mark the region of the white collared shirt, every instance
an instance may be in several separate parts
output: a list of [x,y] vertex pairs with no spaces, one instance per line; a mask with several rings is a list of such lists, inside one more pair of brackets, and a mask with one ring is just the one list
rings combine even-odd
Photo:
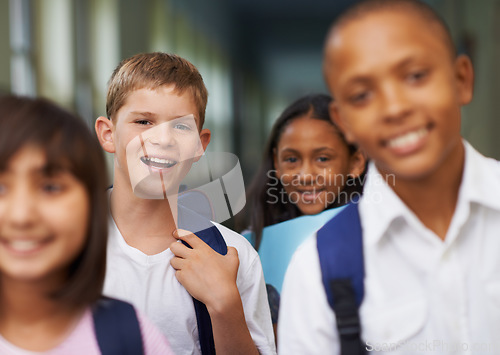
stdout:
[[[359,208],[363,234],[365,269],[365,295],[360,311],[363,338],[369,351],[396,354],[439,353],[500,354],[500,230],[500,162],[483,157],[465,141],[465,166],[456,209],[444,242],[423,224],[383,180],[374,165],[370,165],[364,193]],[[290,264],[285,278],[280,308],[278,336],[280,354],[339,354],[340,350],[334,315],[327,301],[322,283],[315,236],[311,236],[297,251]]]

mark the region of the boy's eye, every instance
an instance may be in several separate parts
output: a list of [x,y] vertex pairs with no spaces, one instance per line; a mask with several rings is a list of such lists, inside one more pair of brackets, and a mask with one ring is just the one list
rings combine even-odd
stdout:
[[360,105],[364,103],[368,100],[370,96],[370,92],[368,91],[361,91],[361,92],[353,94],[348,98],[349,102],[350,102],[355,105]]
[[427,71],[421,70],[419,71],[415,71],[407,75],[407,80],[411,83],[415,83],[420,81],[426,77],[427,75]]
[[316,159],[320,162],[326,162],[330,160],[330,158],[326,156],[323,156],[319,157]]
[[298,161],[297,157],[293,157],[293,156],[291,157],[286,157],[284,160],[285,162],[290,163],[296,163]]
[[178,123],[176,124],[175,124],[174,128],[180,130],[189,131],[193,129],[187,124],[182,123]]
[[135,123],[141,125],[150,125],[151,123],[150,121],[146,120],[136,120]]

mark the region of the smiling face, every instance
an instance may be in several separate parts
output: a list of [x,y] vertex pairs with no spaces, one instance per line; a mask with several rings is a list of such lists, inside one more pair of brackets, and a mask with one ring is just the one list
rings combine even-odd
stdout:
[[359,164],[355,157],[350,154],[347,144],[343,140],[335,127],[330,123],[323,120],[306,117],[295,118],[288,124],[280,135],[274,158],[274,165],[277,177],[281,182],[288,196],[289,201],[296,204],[300,211],[307,215],[319,213],[332,203],[345,186],[348,174],[358,175],[362,170],[363,163]]
[[60,171],[50,174],[45,169],[46,159],[42,149],[32,146],[26,146],[18,151],[9,161],[6,170],[0,172],[0,274],[3,279],[9,278],[17,281],[38,282],[53,279],[64,280],[65,269],[82,250],[86,239],[89,217],[89,200],[84,185],[68,172]]
[[127,98],[125,104],[118,110],[112,129],[113,152],[115,153],[115,185],[129,185],[136,196],[148,199],[163,199],[178,192],[180,183],[190,169],[193,162],[198,160],[203,153],[210,139],[210,132],[206,129],[199,131],[199,120],[195,115],[197,108],[188,90],[180,95],[175,91],[173,86],[163,86],[154,90],[144,88],[133,91]]
[[126,149],[128,170],[134,194],[139,197],[149,199],[163,199],[178,192],[180,183],[189,171],[193,162],[203,154],[203,150],[198,133],[197,125],[193,115],[189,115],[153,125],[149,122],[145,124],[144,131],[129,142]]
[[336,100],[331,106],[331,114],[344,131],[348,140],[357,143],[374,161],[381,173],[386,174],[392,173],[402,179],[417,179],[429,176],[450,160],[459,159],[463,154],[460,132],[460,108],[472,99],[472,68],[469,60],[463,56],[453,59],[447,44],[439,33],[442,29],[431,23],[426,22],[422,17],[403,10],[381,10],[364,15],[345,24],[336,30],[328,39],[325,50],[325,74],[327,83]]

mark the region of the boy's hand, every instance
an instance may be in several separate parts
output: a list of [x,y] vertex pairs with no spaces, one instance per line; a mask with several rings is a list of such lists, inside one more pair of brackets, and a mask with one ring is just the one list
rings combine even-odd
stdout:
[[[245,320],[243,307],[236,284],[239,261],[237,250],[228,246],[228,253],[223,256],[215,251],[193,233],[181,229],[174,231],[173,236],[177,239],[185,242],[193,248],[191,249],[182,243],[176,242],[171,244],[170,249],[174,255],[171,261],[171,265],[176,271],[176,278],[192,296],[205,304],[211,317],[216,353],[221,354],[258,354]],[[226,336],[231,333],[231,337]]]
[[172,235],[177,239],[183,241],[190,245],[191,249],[182,243],[176,242],[171,244],[170,249],[174,255],[171,261],[171,265],[176,271],[176,277],[178,280],[192,296],[205,304],[210,313],[214,312],[224,312],[226,308],[235,302],[235,297],[239,298],[239,293],[236,284],[237,273],[239,265],[238,253],[234,247],[229,247],[226,255],[219,254],[198,237],[194,234],[186,230],[178,229]]

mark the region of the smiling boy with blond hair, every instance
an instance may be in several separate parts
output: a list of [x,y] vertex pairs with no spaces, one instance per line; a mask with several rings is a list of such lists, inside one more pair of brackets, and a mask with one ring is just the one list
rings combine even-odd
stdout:
[[207,147],[212,133],[207,129],[203,129],[207,99],[207,92],[200,73],[190,62],[177,56],[164,53],[147,53],[136,55],[121,62],[112,74],[107,97],[107,117],[98,117],[95,128],[103,149],[114,154],[114,179],[110,197],[111,211],[107,266],[104,293],[130,302],[146,313],[168,338],[176,354],[201,354],[200,337],[192,297],[202,302],[210,314],[215,350],[220,354],[270,354],[275,353],[272,327],[261,265],[258,255],[244,238],[219,224],[213,224],[228,246],[226,255],[219,254],[194,234],[179,229],[177,195],[182,180]]

